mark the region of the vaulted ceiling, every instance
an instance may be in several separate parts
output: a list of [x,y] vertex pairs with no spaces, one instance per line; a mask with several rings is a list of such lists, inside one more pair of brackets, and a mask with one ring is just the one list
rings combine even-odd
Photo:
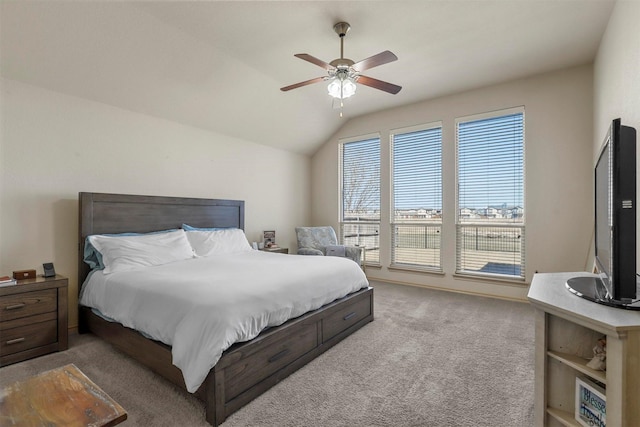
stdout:
[[[298,153],[311,154],[350,118],[398,106],[548,71],[592,62],[614,4],[613,0],[538,0],[298,1],[144,1],[140,2],[102,1],[2,1],[0,11],[0,70],[2,77]],[[345,56],[357,61],[386,50],[394,52],[400,60],[366,71],[366,75],[404,87],[397,96],[360,85],[355,96],[345,101],[343,119],[334,107],[323,82],[284,93],[278,88],[326,74],[325,70],[292,56],[297,53],[308,53],[327,62],[340,57],[339,40],[332,27],[338,21],[348,21],[352,27],[345,40]]]

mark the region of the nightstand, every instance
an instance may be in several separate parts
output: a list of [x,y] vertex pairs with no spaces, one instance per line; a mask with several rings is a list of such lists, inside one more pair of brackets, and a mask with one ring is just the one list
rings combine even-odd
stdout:
[[268,248],[264,247],[266,248],[260,249],[262,251],[275,253],[288,254],[288,248],[276,247],[278,248]]
[[3,366],[57,351],[67,350],[68,346],[68,313],[67,309],[68,279],[59,275],[49,278],[39,277],[32,279],[19,280],[17,285],[0,287],[0,366]]

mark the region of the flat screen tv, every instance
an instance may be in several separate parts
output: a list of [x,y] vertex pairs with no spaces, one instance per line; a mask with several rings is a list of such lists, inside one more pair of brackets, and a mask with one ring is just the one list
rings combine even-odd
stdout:
[[597,275],[593,277],[578,277],[570,279],[567,283],[567,288],[575,294],[590,300],[615,307],[640,310],[640,305],[636,267],[636,134],[635,128],[621,125],[620,119],[615,119],[612,123],[604,140],[595,168],[595,178],[594,182],[595,194],[594,212],[595,216],[595,266]]

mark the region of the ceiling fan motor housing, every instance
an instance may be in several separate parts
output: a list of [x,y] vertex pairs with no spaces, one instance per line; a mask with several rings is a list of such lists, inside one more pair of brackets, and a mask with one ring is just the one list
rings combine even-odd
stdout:
[[350,59],[346,58],[340,58],[334,60],[330,62],[330,65],[334,67],[339,69],[344,68],[348,68],[354,65],[355,62]]

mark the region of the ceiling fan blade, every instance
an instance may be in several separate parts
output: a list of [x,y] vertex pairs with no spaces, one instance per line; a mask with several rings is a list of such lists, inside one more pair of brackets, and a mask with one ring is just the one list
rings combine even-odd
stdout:
[[295,54],[294,56],[319,66],[324,69],[328,71],[333,69],[334,67],[324,61],[323,61],[308,54],[304,53],[302,54]]
[[398,59],[396,55],[389,51],[385,51],[378,54],[365,59],[356,63],[352,67],[353,69],[359,72],[381,65],[395,61]]
[[360,75],[355,82],[374,88],[396,95],[403,87],[397,85],[386,82],[369,77]]
[[283,87],[279,90],[283,91],[288,91],[294,89],[311,84],[325,80],[325,77],[318,77],[313,79],[312,79],[284,87]]

